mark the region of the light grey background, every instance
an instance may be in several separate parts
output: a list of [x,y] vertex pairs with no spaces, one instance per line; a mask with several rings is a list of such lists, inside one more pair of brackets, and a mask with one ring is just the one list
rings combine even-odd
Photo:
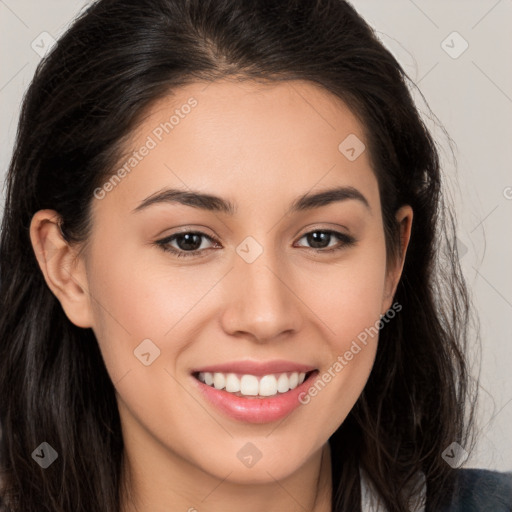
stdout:
[[[392,51],[421,90],[429,106],[451,136],[456,158],[454,163],[450,147],[438,126],[425,113],[425,121],[439,140],[444,165],[445,183],[449,198],[454,202],[460,229],[458,241],[462,266],[480,315],[482,339],[482,371],[480,377],[480,409],[478,423],[480,438],[477,449],[471,452],[466,466],[512,471],[512,331],[510,319],[512,315],[512,171],[512,0],[353,0],[353,5],[377,31],[384,44]],[[87,1],[69,0],[0,0],[0,113],[0,178],[3,184],[15,136],[20,103],[40,57],[48,46],[51,37],[57,38],[69,24],[75,14],[88,5]],[[419,93],[414,93],[421,111],[428,112]],[[3,212],[4,192],[2,187],[0,202]]]

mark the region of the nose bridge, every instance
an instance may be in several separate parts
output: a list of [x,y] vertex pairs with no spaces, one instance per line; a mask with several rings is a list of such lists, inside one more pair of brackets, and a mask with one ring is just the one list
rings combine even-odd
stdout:
[[236,254],[234,264],[234,271],[231,276],[229,307],[224,312],[224,328],[232,334],[238,332],[249,333],[258,340],[267,340],[278,336],[282,333],[299,329],[301,319],[297,301],[291,289],[290,276],[283,263],[270,243],[265,247],[252,237],[247,237],[236,249]]

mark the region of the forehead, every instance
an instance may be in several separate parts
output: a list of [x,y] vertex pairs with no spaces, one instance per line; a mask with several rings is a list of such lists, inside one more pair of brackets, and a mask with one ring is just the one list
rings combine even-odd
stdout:
[[[294,81],[271,83],[222,81],[208,83],[194,83],[180,88],[153,104],[133,133],[124,155],[114,171],[124,168],[123,176],[108,195],[107,199],[123,203],[126,211],[131,211],[144,198],[163,187],[203,190],[219,195],[227,195],[245,203],[261,204],[262,196],[274,201],[279,197],[290,196],[289,201],[310,189],[341,184],[366,189],[367,195],[373,195],[376,183],[365,147],[363,128],[357,118],[339,98],[309,82]],[[359,154],[356,159],[346,157],[346,145],[354,147]]]
[[[293,81],[262,83],[251,81],[236,82],[232,80],[220,80],[210,83],[194,83],[178,89],[155,103],[148,111],[138,131],[142,135],[151,132],[158,138],[171,134],[177,140],[188,135],[195,135],[197,143],[209,144],[215,135],[217,145],[229,139],[231,145],[242,144],[246,147],[259,146],[264,142],[269,149],[279,148],[281,151],[287,147],[307,144],[305,148],[317,143],[328,135],[326,143],[330,144],[346,132],[362,135],[363,128],[352,112],[341,99],[313,83],[302,81]],[[171,129],[161,134],[160,123],[173,125]],[[193,125],[193,133],[186,131],[189,125]]]

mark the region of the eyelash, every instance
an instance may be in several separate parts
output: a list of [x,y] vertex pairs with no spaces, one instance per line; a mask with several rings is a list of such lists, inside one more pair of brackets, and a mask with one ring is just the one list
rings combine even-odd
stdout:
[[[186,251],[174,248],[169,245],[171,241],[180,236],[188,234],[201,236],[208,239],[214,243],[219,244],[218,240],[204,233],[197,231],[183,231],[162,239],[155,242],[156,245],[165,252],[169,252],[173,254],[177,257],[192,257],[197,256],[207,249],[199,249],[192,251]],[[334,248],[326,249],[322,249],[308,248],[317,253],[332,253],[337,252],[345,248],[355,245],[356,239],[351,236],[336,231],[317,229],[303,234],[299,239],[299,240],[312,233],[321,233],[333,235],[339,239],[342,243]]]

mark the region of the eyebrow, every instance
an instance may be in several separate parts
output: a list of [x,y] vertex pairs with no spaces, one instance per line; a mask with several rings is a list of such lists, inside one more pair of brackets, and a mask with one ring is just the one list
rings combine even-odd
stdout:
[[[133,213],[141,211],[155,204],[168,203],[177,203],[192,207],[209,211],[224,213],[233,217],[237,212],[237,208],[235,204],[228,200],[214,195],[202,193],[197,191],[165,188],[145,198],[132,212]],[[291,203],[286,213],[287,214],[319,208],[337,202],[349,200],[355,200],[361,202],[371,213],[371,208],[367,199],[358,189],[350,186],[341,186],[322,191],[312,194],[307,193],[299,197]]]

